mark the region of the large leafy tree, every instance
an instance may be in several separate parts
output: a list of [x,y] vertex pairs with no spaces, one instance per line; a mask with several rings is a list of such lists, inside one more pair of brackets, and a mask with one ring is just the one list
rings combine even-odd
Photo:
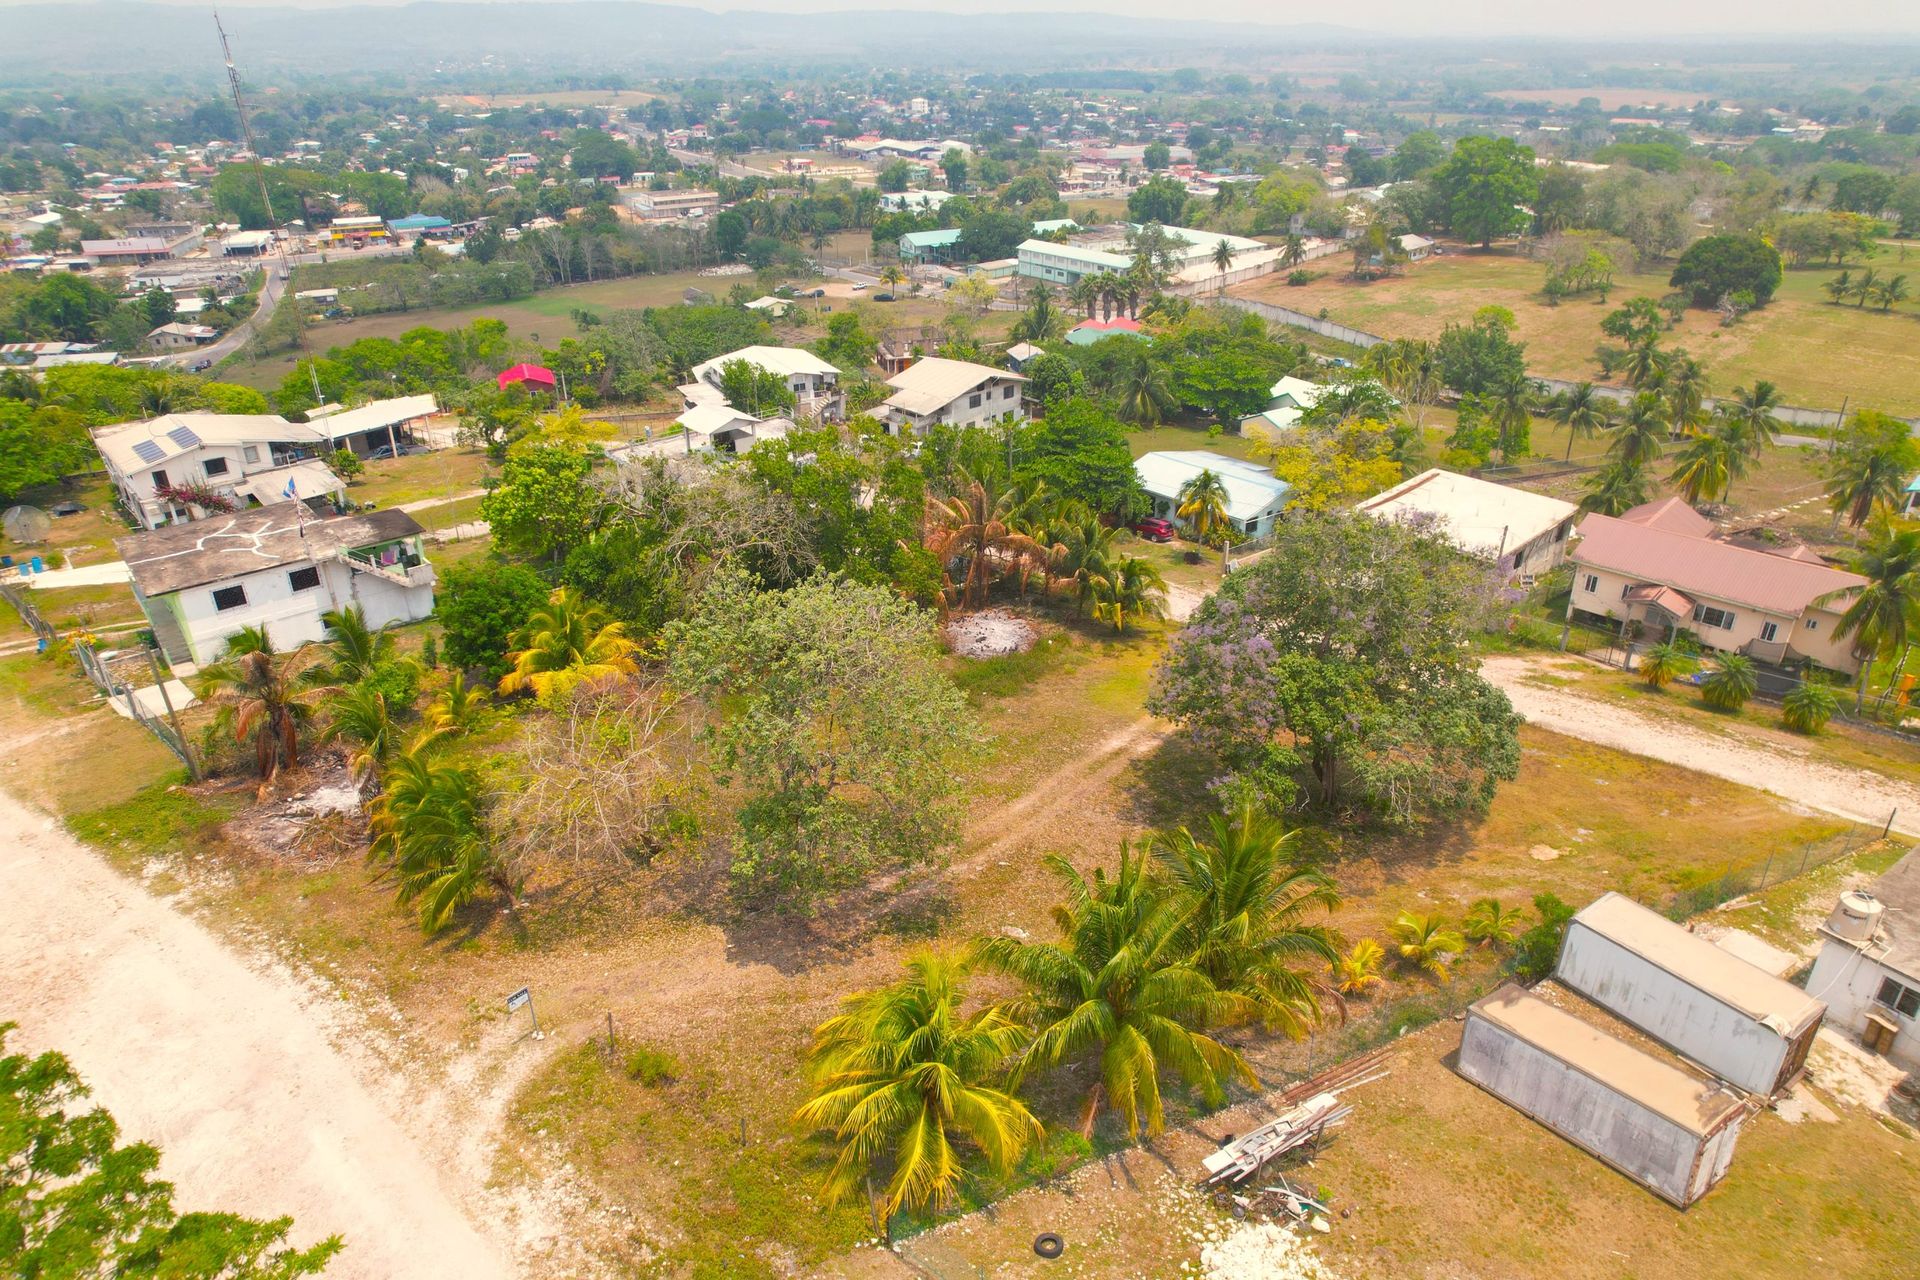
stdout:
[[834,1203],[848,1197],[875,1163],[887,1163],[884,1206],[888,1215],[950,1204],[965,1172],[956,1138],[968,1138],[995,1172],[1004,1174],[1042,1131],[1038,1121],[1000,1080],[1025,1037],[1023,1029],[996,1006],[965,1015],[967,963],[954,956],[924,950],[907,959],[907,977],[887,988],[848,997],[841,1013],[816,1027],[807,1067],[813,1093],[794,1118],[805,1127],[831,1130],[840,1150],[826,1179],[825,1194]]
[[1714,306],[1723,298],[1739,292],[1752,293],[1755,306],[1765,306],[1783,279],[1780,252],[1756,234],[1721,234],[1704,237],[1688,247],[1675,265],[1669,284],[1676,289],[1687,291],[1696,306]]
[[1212,815],[1203,836],[1183,828],[1154,835],[1150,844],[1182,920],[1193,963],[1219,988],[1255,999],[1267,1027],[1300,1037],[1320,1020],[1327,992],[1317,976],[1339,958],[1339,937],[1328,925],[1314,920],[1338,906],[1339,896],[1330,877],[1289,857],[1291,833],[1277,818],[1244,804],[1234,815]]
[[1227,774],[1219,785],[1236,799],[1255,794],[1279,806],[1309,801],[1328,811],[1403,823],[1428,815],[1479,811],[1489,802],[1498,783],[1518,775],[1518,719],[1505,695],[1482,679],[1468,641],[1492,597],[1490,572],[1429,532],[1343,513],[1326,513],[1282,523],[1266,556],[1232,575],[1172,642],[1158,667],[1148,706],[1221,758]]
[[534,557],[560,558],[590,537],[605,506],[601,496],[586,480],[599,460],[598,448],[571,444],[516,446],[504,466],[498,483],[481,499],[480,514],[488,522],[495,542],[506,549]]
[[442,629],[442,653],[448,664],[464,670],[481,669],[493,684],[507,673],[511,636],[550,595],[550,586],[537,574],[521,566],[495,561],[482,561],[472,565],[447,568],[441,573],[434,614]]
[[1442,383],[1461,394],[1488,394],[1497,387],[1525,377],[1524,344],[1512,342],[1513,317],[1502,308],[1494,307],[1478,311],[1467,323],[1448,322],[1435,345],[1434,359]]
[[747,794],[734,842],[732,875],[740,891],[796,907],[882,870],[937,860],[958,837],[959,763],[978,735],[964,699],[940,666],[932,617],[886,588],[819,574],[785,591],[762,592],[738,570],[714,573],[692,616],[667,628],[671,680],[678,689],[707,698],[713,718],[703,731],[722,777],[739,779]]
[[164,1277],[182,1280],[282,1280],[319,1274],[343,1245],[337,1235],[301,1251],[286,1245],[291,1218],[261,1221],[223,1212],[178,1213],[173,1206],[173,1186],[154,1177],[161,1153],[149,1143],[121,1144],[118,1124],[104,1108],[80,1109],[89,1091],[65,1056],[51,1051],[35,1057],[4,1053],[14,1023],[0,1023],[0,1273],[20,1277]]
[[1034,1032],[1016,1065],[1014,1080],[1086,1058],[1098,1058],[1098,1081],[1089,1092],[1082,1122],[1082,1133],[1089,1137],[1103,1107],[1118,1112],[1124,1136],[1159,1134],[1165,1123],[1160,1077],[1170,1069],[1217,1106],[1230,1080],[1258,1088],[1258,1078],[1239,1053],[1204,1033],[1206,1027],[1256,1018],[1260,1004],[1244,995],[1221,991],[1191,959],[1183,916],[1149,878],[1145,858],[1123,848],[1119,869],[1110,877],[1098,867],[1087,877],[1056,855],[1047,860],[1064,882],[1068,898],[1053,911],[1062,940],[1042,943],[997,936],[980,944],[980,964],[1019,980],[1027,990],[1006,1005],[1008,1014]]
[[1459,139],[1447,161],[1434,171],[1430,179],[1444,199],[1449,224],[1456,235],[1488,247],[1494,239],[1517,233],[1526,227],[1529,218],[1520,206],[1531,206],[1538,191],[1533,152],[1508,138],[1471,136]]
[[1025,437],[1025,452],[1014,474],[1022,483],[1043,483],[1053,495],[1084,503],[1096,512],[1128,520],[1147,513],[1150,503],[1136,473],[1124,426],[1095,403],[1081,396],[1048,406],[1046,417]]

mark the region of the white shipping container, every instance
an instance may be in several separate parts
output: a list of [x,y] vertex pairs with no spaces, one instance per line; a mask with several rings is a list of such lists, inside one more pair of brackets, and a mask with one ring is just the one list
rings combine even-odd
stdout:
[[1826,1009],[1822,1002],[1618,893],[1607,893],[1576,915],[1569,925],[1554,978],[1727,1081],[1753,1093],[1771,1096],[1785,1089],[1800,1072]]

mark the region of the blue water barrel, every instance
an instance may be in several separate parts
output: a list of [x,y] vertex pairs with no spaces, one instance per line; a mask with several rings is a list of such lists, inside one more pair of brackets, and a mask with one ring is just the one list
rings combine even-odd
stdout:
[[44,572],[44,565],[42,556],[38,555],[34,555],[31,560],[31,573],[38,574]]

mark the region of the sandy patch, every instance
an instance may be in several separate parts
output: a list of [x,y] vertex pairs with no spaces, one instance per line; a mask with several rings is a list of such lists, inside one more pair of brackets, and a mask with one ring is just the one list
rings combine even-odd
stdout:
[[1905,1072],[1887,1059],[1870,1053],[1848,1037],[1829,1028],[1821,1028],[1810,1054],[1806,1078],[1842,1104],[1863,1106],[1884,1116],[1894,1117],[1892,1098],[1894,1088],[1904,1078]]
[[1222,1239],[1211,1241],[1202,1247],[1200,1264],[1203,1280],[1331,1280],[1331,1273],[1325,1269],[1307,1242],[1290,1228],[1272,1223],[1241,1223]]
[[946,633],[951,650],[960,657],[978,658],[1000,656],[1028,651],[1037,640],[1037,632],[1029,621],[1005,610],[992,609],[952,619],[947,625]]

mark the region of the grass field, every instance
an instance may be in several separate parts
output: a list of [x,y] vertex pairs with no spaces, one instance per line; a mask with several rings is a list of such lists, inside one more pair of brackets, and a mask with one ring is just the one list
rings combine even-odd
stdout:
[[[1622,276],[1607,303],[1584,297],[1550,307],[1541,295],[1544,267],[1509,250],[1482,252],[1449,246],[1450,253],[1410,267],[1401,277],[1370,284],[1353,283],[1338,255],[1310,265],[1321,276],[1305,286],[1289,286],[1281,276],[1267,276],[1233,291],[1242,294],[1387,336],[1436,337],[1449,321],[1466,321],[1480,306],[1502,305],[1516,314],[1516,338],[1526,344],[1530,371],[1542,376],[1597,379],[1594,351],[1604,341],[1598,325],[1607,312],[1635,295],[1660,296],[1669,291],[1665,270]],[[1876,407],[1906,415],[1920,413],[1920,383],[1913,378],[1913,352],[1920,341],[1920,310],[1909,304],[1889,312],[1830,304],[1819,290],[1834,268],[1791,269],[1773,304],[1724,329],[1712,313],[1693,309],[1665,340],[1703,360],[1719,392],[1763,378],[1776,382],[1788,403],[1807,408]],[[1875,262],[1882,272],[1905,270],[1904,249],[1892,249]]]

